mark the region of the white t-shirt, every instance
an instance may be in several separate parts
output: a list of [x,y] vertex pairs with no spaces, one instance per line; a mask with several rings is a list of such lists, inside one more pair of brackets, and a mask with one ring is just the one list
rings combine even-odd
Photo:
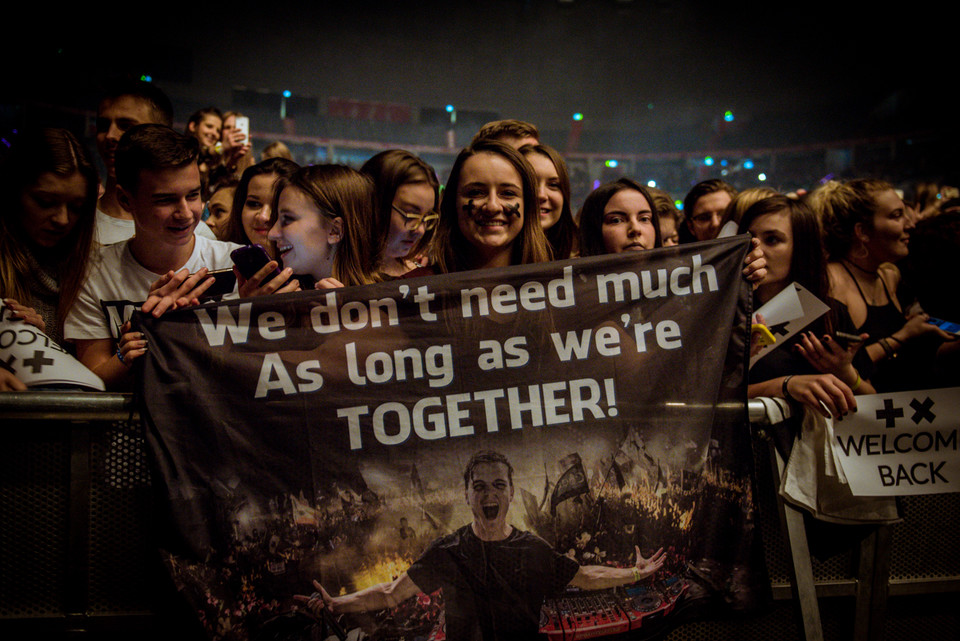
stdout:
[[[129,240],[102,248],[98,257],[90,267],[90,272],[82,287],[77,299],[67,316],[64,325],[64,338],[69,341],[111,338],[119,339],[119,326],[131,318],[133,311],[140,308],[148,295],[152,284],[161,276],[145,268],[136,261],[129,249]],[[231,251],[241,245],[195,236],[196,241],[193,252],[187,262],[174,271],[187,267],[192,274],[203,267],[213,270],[232,268]]]
[[[96,222],[94,240],[102,246],[110,245],[127,240],[135,234],[135,225],[133,219],[122,219],[111,216],[97,209],[96,214]],[[204,221],[200,221],[195,231],[195,235],[215,240],[216,236]]]

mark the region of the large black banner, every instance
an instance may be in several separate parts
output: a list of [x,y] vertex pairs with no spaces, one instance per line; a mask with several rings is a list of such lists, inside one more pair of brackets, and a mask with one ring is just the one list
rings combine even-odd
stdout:
[[[745,389],[750,291],[740,274],[749,241],[739,237],[653,251],[387,282],[378,285],[233,301],[138,319],[150,345],[142,376],[143,409],[159,497],[171,525],[160,541],[169,571],[213,638],[279,638],[277,630],[319,639],[325,634],[292,595],[312,593],[315,578],[334,596],[398,578],[434,541],[470,524],[474,516],[465,498],[464,465],[479,450],[496,450],[514,467],[508,521],[519,532],[531,532],[582,565],[632,567],[637,545],[646,557],[662,546],[667,552],[667,564],[656,576],[624,587],[587,593],[571,590],[545,599],[539,628],[555,640],[623,632],[642,638],[690,615],[752,609],[766,599],[768,589],[755,527]],[[339,616],[339,625],[382,639],[445,638],[441,590],[406,600],[397,607]]]

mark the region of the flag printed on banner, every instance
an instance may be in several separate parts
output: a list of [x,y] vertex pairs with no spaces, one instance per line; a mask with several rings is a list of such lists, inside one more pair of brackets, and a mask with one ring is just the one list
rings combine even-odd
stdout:
[[854,496],[890,496],[960,492],[960,388],[937,389],[857,396],[857,410],[833,426],[841,468]]
[[564,501],[590,492],[587,483],[586,474],[579,454],[573,453],[563,458],[559,463],[563,470],[551,496],[550,503],[550,513],[555,516],[558,505]]
[[759,360],[788,341],[792,337],[828,311],[830,307],[797,282],[791,284],[754,312],[754,318],[760,315],[777,342],[761,346],[750,358],[751,367]]
[[298,497],[291,496],[290,499],[294,523],[298,525],[313,525],[319,522],[319,517],[316,510],[310,506],[307,500],[302,494]]
[[612,459],[610,469],[614,476],[616,482],[619,489],[623,489],[626,484],[623,474],[620,468],[615,459]]
[[61,347],[41,330],[13,316],[10,308],[0,299],[0,366],[11,372],[29,388],[80,388],[104,392],[105,387],[101,379]]
[[[538,628],[574,637],[599,635],[588,621],[559,620],[578,596],[564,586],[587,565],[621,568],[628,584],[596,592],[617,614],[616,630],[655,635],[690,616],[756,609],[770,597],[756,528],[744,391],[751,291],[739,272],[750,244],[746,236],[666,249],[387,282],[368,286],[231,301],[177,310],[158,319],[138,314],[135,320],[151,345],[140,386],[154,481],[171,534],[161,542],[167,568],[212,639],[323,638],[330,633],[321,617],[305,616],[296,595],[311,595],[315,579],[333,596],[399,580],[409,581],[419,593],[385,609],[336,614],[338,626],[374,638],[530,638]],[[475,539],[473,525],[501,520],[512,534],[503,544]],[[635,585],[631,567],[663,548],[664,567]],[[507,462],[476,469],[467,466],[479,454]]]

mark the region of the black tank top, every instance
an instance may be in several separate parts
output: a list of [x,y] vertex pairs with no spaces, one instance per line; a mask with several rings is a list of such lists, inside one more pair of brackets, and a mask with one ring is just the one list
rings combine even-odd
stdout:
[[867,300],[857,280],[843,261],[841,264],[853,281],[858,292],[865,305],[867,312],[864,323],[856,329],[858,333],[869,333],[868,344],[876,342],[880,339],[888,336],[902,327],[906,321],[905,316],[895,305],[883,278],[878,276],[888,301],[886,305],[870,305]]
[[[888,344],[897,350],[896,358],[884,358],[875,364],[875,369],[871,381],[878,392],[900,391],[926,389],[937,386],[934,375],[934,364],[937,345],[918,336],[905,344],[900,344],[895,340],[888,340]],[[888,301],[885,305],[870,305],[856,279],[845,263],[839,262],[852,279],[867,310],[865,322],[855,331],[870,334],[866,345],[875,343],[902,328],[906,321],[906,316],[895,305],[883,278],[879,277]]]

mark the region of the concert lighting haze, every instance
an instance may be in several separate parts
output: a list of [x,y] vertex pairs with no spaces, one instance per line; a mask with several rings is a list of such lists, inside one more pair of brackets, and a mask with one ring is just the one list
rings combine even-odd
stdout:
[[112,3],[67,8],[55,15],[24,16],[19,19],[29,37],[8,52],[14,80],[6,85],[4,104],[33,100],[91,109],[98,79],[121,72],[149,76],[173,98],[179,123],[194,109],[211,104],[230,109],[237,87],[272,94],[289,91],[285,109],[296,115],[298,100],[314,98],[322,108],[330,97],[407,105],[416,113],[456,105],[458,127],[469,127],[471,111],[534,122],[560,147],[574,122],[570,114],[582,114],[583,143],[597,152],[652,153],[737,147],[794,145],[946,127],[943,78],[952,77],[953,55],[936,55],[947,48],[938,33],[947,27],[921,6],[901,7],[894,17],[873,6],[860,11],[821,1],[788,6],[776,3],[610,0],[501,0],[472,2],[358,2],[182,3],[154,3],[146,14],[133,5]]

